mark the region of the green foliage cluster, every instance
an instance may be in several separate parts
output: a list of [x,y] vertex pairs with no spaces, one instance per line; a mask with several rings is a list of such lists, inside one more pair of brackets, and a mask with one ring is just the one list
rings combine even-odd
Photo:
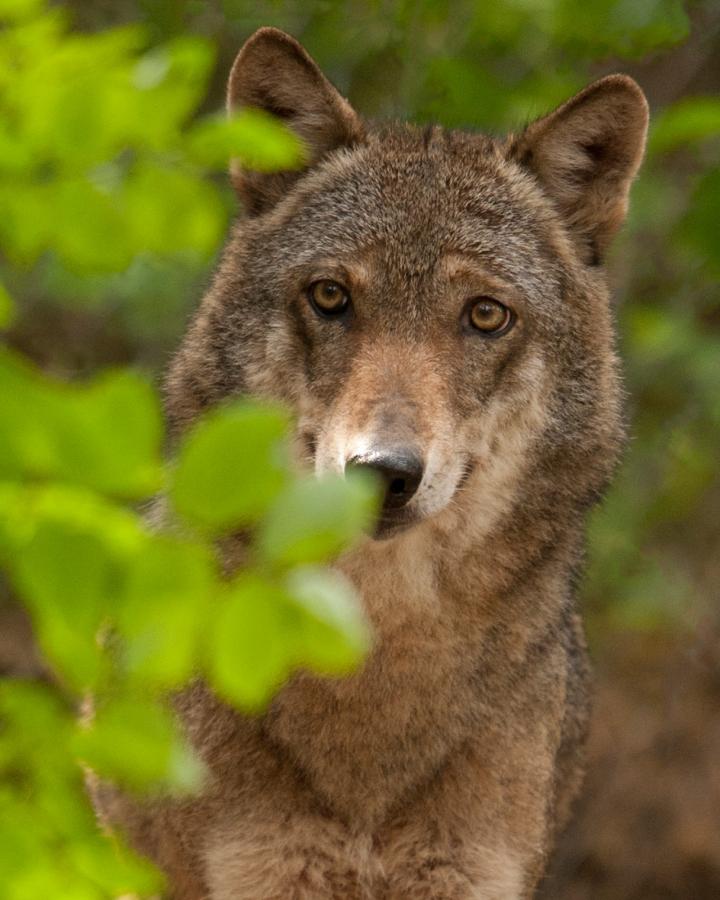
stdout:
[[[372,493],[361,483],[297,479],[288,468],[285,413],[245,402],[218,410],[188,434],[170,463],[163,460],[160,404],[147,379],[131,370],[110,371],[78,384],[48,377],[8,346],[0,347],[0,569],[29,610],[48,669],[43,681],[0,681],[0,881],[9,900],[90,900],[157,891],[157,873],[100,835],[83,795],[77,759],[133,789],[193,790],[203,772],[178,733],[162,699],[199,674],[243,710],[258,710],[291,669],[304,665],[328,673],[347,671],[361,656],[369,638],[349,587],[322,566],[352,540],[373,513]],[[234,204],[220,173],[232,155],[259,169],[299,164],[303,149],[272,119],[250,112],[229,122],[212,111],[222,105],[222,82],[239,44],[258,25],[274,24],[297,34],[362,113],[498,130],[515,127],[568,97],[617,56],[635,60],[688,39],[690,18],[712,20],[712,3],[674,0],[513,0],[498,5],[470,0],[229,0],[213,5],[187,0],[121,0],[111,5],[76,2],[73,10],[39,0],[0,0],[0,324],[16,347],[27,347],[57,374],[93,369],[107,360],[161,365],[211,264]],[[716,520],[720,434],[719,161],[720,100],[680,96],[654,117],[647,165],[634,193],[632,217],[615,260],[620,302],[618,313],[631,395],[632,441],[618,485],[592,525],[587,599],[601,622],[652,629],[676,623],[693,610]],[[89,346],[42,333],[67,319],[93,325]],[[220,570],[215,546],[231,541],[243,557],[242,571],[228,580]],[[79,702],[88,691],[100,698],[92,721],[76,724]],[[137,505],[150,502],[154,529]]]
[[[79,761],[131,789],[192,790],[202,777],[201,768],[178,732],[165,699],[193,678],[202,677],[224,698],[250,712],[262,708],[278,685],[299,665],[332,675],[349,671],[362,656],[369,639],[352,590],[338,575],[321,568],[372,521],[373,492],[358,480],[302,480],[290,473],[284,441],[288,417],[279,410],[241,402],[216,411],[188,433],[171,465],[163,464],[160,453],[162,430],[157,399],[143,378],[126,372],[113,373],[86,385],[62,385],[44,378],[6,348],[0,354],[0,389],[9,401],[0,407],[0,565],[31,612],[37,639],[51,671],[52,686],[10,681],[0,686],[0,870],[8,899],[44,896],[102,898],[155,884],[151,870],[135,860],[110,853],[86,805],[78,807]],[[246,561],[240,575],[224,579],[215,549],[219,540],[240,530],[248,532],[242,544]],[[175,527],[153,530],[126,502],[142,500],[162,488]],[[77,722],[78,703],[90,691],[97,699],[93,717]],[[63,817],[69,803],[74,815]]]
[[[286,440],[288,417],[282,410],[241,401],[215,411],[186,435],[170,463],[162,460],[163,429],[159,400],[146,378],[127,369],[107,372],[86,383],[67,383],[45,376],[14,350],[2,346],[0,360],[0,570],[29,610],[47,669],[45,682],[0,682],[0,879],[7,900],[47,897],[89,900],[158,890],[160,880],[151,867],[102,837],[82,793],[80,762],[131,790],[193,791],[203,778],[202,766],[182,740],[167,699],[194,678],[203,677],[221,697],[249,712],[262,708],[278,685],[298,666],[329,674],[346,673],[362,658],[369,638],[351,586],[323,566],[369,525],[374,515],[374,491],[362,478],[313,480],[292,474]],[[209,60],[207,43],[191,38],[146,51],[136,29],[116,29],[96,36],[67,34],[61,12],[29,1],[6,3],[0,8],[7,25],[1,36],[0,192],[5,209],[0,236],[7,271],[35,265],[42,253],[51,252],[58,267],[95,272],[127,266],[137,253],[215,250],[224,222],[222,195],[206,175],[207,168],[233,155],[256,167],[295,166],[303,152],[289,132],[257,111],[226,121],[214,116],[187,123],[202,94]],[[240,575],[224,575],[216,548],[231,540],[245,559]],[[14,305],[5,289],[0,295],[0,328],[10,324]],[[94,712],[79,720],[81,700],[93,695]]]

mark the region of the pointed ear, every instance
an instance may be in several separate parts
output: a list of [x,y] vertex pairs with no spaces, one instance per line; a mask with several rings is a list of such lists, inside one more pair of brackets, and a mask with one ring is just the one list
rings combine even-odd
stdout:
[[561,213],[585,260],[592,265],[601,263],[611,239],[625,218],[630,186],[643,158],[648,122],[648,105],[642,91],[633,79],[624,75],[610,75],[592,84],[549,115],[534,122],[510,143],[511,156],[534,173]]
[[[230,74],[227,92],[227,107],[230,114],[246,106],[259,108],[281,120],[299,136],[306,146],[308,157],[306,168],[312,167],[327,153],[341,146],[354,144],[362,138],[363,128],[359,118],[349,104],[323,75],[317,65],[296,40],[278,29],[266,27],[259,30],[250,37],[238,53]],[[233,183],[249,214],[262,212],[280,199],[301,173],[297,171],[266,173],[253,172],[233,163],[230,170]]]

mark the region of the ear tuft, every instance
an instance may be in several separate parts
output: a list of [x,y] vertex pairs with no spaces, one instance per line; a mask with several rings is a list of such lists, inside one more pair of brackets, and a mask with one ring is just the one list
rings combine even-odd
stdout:
[[[352,145],[363,138],[362,122],[349,104],[324,76],[315,62],[296,40],[278,29],[267,27],[260,29],[251,36],[238,53],[229,77],[227,93],[227,111],[231,114],[246,106],[257,107],[281,120],[297,134],[305,144],[309,155],[308,166],[314,166],[327,153],[339,147]],[[233,164],[230,172],[234,184],[249,213],[261,212],[280,199],[299,175],[297,171],[268,174],[249,171]]]
[[643,92],[631,77],[623,75],[610,75],[592,84],[552,113],[529,125],[524,132],[510,141],[510,156],[534,174],[558,208],[587,262],[596,264],[602,261],[611,239],[624,220],[627,210],[629,190],[643,157],[648,123],[648,106]]

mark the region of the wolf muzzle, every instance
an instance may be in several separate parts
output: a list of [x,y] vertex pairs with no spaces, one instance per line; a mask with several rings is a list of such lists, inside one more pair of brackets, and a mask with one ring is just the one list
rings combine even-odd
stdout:
[[406,508],[415,495],[422,480],[424,469],[424,462],[418,450],[413,447],[397,447],[399,448],[371,450],[360,456],[354,456],[347,461],[346,469],[359,469],[372,472],[380,481],[382,493],[382,503],[381,514],[378,526],[378,536],[407,522]]

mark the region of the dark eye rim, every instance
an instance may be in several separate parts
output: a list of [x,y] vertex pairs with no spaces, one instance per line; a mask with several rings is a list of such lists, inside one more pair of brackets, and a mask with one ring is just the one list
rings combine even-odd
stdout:
[[[463,321],[467,330],[474,335],[478,335],[487,339],[494,339],[502,337],[506,334],[513,328],[517,321],[517,315],[511,307],[499,300],[489,295],[480,295],[472,298],[467,302],[463,316]],[[506,319],[499,328],[490,331],[486,331],[476,326],[472,321],[472,310],[475,305],[483,301],[488,301],[501,307],[506,312]]]
[[[344,285],[336,280],[331,278],[316,278],[306,287],[305,294],[307,299],[314,312],[323,319],[332,319],[340,317],[347,313],[351,305],[351,298],[350,293]],[[318,305],[313,295],[313,290],[318,284],[329,283],[339,288],[342,293],[343,301],[341,305],[336,309],[331,310],[325,309]]]

